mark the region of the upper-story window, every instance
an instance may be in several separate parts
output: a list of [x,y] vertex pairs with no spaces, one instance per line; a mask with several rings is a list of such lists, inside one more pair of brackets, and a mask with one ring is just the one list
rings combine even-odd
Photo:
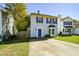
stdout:
[[52,23],[55,24],[57,23],[57,18],[52,18]]
[[57,23],[57,18],[48,18],[50,19],[46,18],[46,23],[55,24]]
[[46,23],[51,23],[51,20],[47,18],[46,19]]
[[36,23],[43,23],[43,17],[36,17]]
[[57,18],[55,18],[54,21],[54,23],[57,23]]
[[52,18],[51,21],[51,23],[54,23],[54,18]]
[[64,21],[64,25],[72,25],[72,22],[68,21]]

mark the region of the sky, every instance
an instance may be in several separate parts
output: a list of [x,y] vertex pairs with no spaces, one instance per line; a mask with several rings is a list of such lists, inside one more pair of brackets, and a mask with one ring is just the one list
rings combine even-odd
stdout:
[[40,9],[40,13],[49,15],[56,16],[61,15],[63,17],[70,16],[71,17],[79,20],[79,3],[31,3],[27,4],[28,13],[36,13],[38,9],[39,11]]
[[[70,16],[71,17],[79,20],[79,3],[27,3],[26,6],[28,13],[28,14],[33,13],[37,13],[37,10],[40,10],[40,13],[49,15],[56,16],[61,15],[63,17]],[[0,5],[4,6],[4,4],[0,3]]]

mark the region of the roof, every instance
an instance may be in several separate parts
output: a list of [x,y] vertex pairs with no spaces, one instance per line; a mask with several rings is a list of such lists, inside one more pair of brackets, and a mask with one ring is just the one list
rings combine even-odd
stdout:
[[44,14],[32,13],[30,14],[32,15],[36,15],[45,16],[50,17],[59,18],[57,16],[53,16]]
[[75,20],[68,16],[61,19],[64,20],[67,18],[70,18],[71,20]]
[[75,28],[79,28],[79,21],[77,21],[75,22],[74,23]]

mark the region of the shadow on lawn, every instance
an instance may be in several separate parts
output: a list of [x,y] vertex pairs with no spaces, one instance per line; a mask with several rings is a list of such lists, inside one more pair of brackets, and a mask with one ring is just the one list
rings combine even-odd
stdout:
[[10,44],[21,43],[25,42],[29,42],[29,39],[28,38],[26,39],[21,40],[17,39],[11,39],[6,41],[0,42],[0,45]]

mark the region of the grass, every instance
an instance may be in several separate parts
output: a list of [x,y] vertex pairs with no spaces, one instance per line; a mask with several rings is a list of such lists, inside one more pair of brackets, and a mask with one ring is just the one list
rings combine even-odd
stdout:
[[72,36],[59,36],[55,37],[55,39],[65,41],[74,43],[79,44],[79,36],[75,35],[70,35]]
[[0,44],[0,56],[28,56],[29,54],[29,43],[26,41],[13,40],[9,40],[11,41],[5,41],[1,43]]

